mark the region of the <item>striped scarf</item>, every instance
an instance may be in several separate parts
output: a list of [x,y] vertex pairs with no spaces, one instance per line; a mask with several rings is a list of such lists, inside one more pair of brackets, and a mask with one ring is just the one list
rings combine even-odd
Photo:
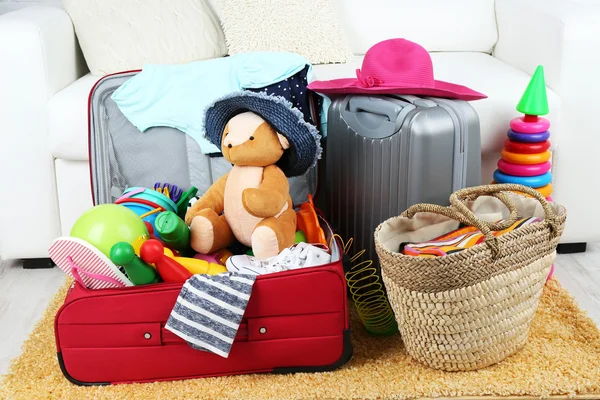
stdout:
[[168,320],[165,328],[186,341],[192,348],[215,353],[227,359],[248,303],[256,276],[252,275],[229,273],[224,273],[217,275],[194,275],[184,284]]

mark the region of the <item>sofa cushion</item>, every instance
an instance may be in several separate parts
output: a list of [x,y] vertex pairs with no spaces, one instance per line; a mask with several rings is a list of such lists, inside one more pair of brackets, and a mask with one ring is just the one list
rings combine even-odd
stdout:
[[[471,102],[480,117],[482,148],[482,154],[498,152],[502,149],[511,118],[521,116],[515,108],[527,86],[530,79],[529,75],[489,55],[482,53],[448,52],[448,53],[431,53],[434,66],[434,73],[436,79],[463,85],[485,94],[489,98]],[[356,76],[355,70],[361,67],[362,56],[356,56],[353,60],[345,64],[318,65],[314,67],[314,79],[324,80]],[[547,117],[551,122],[552,141],[554,145],[558,136],[558,117],[560,109],[560,97],[554,92],[547,88],[550,113]]]
[[222,24],[230,55],[241,53],[263,51],[277,51],[294,52],[303,56],[313,64],[320,64],[346,62],[351,55],[351,51],[347,45],[340,21],[340,14],[337,6],[338,0],[305,0],[301,1],[275,0],[266,1],[262,0],[213,0],[213,6]]
[[180,0],[176,1],[152,0],[139,1],[135,0],[63,0],[62,2],[73,22],[82,51],[92,74],[101,75],[122,71],[142,68],[143,64],[155,63],[172,64],[219,57],[227,53],[224,36],[217,18],[210,6],[203,0]]
[[421,45],[430,51],[477,51],[490,53],[498,38],[495,14],[495,0],[489,0],[367,0],[342,0],[340,4],[343,24],[354,54],[364,54],[373,44],[389,38],[405,38]]

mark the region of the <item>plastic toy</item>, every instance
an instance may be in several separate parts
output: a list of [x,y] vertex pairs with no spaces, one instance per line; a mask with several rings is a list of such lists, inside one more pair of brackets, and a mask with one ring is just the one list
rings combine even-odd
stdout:
[[539,65],[532,77],[517,106],[517,110],[525,115],[513,119],[510,123],[510,128],[507,133],[508,138],[505,142],[498,165],[498,169],[494,173],[494,183],[515,183],[533,187],[544,195],[547,199],[551,199],[552,190],[551,157],[549,136],[550,122],[541,116],[549,113],[543,66]]
[[501,156],[503,160],[509,163],[522,164],[537,164],[546,162],[551,159],[551,153],[548,151],[533,154],[529,153],[524,154],[511,152],[507,151],[504,148],[501,152]]
[[551,166],[550,162],[546,162],[538,164],[513,164],[501,159],[498,163],[498,169],[502,172],[506,174],[518,176],[534,176],[543,174],[551,170]]
[[140,255],[143,261],[150,264],[154,264],[162,280],[166,282],[183,283],[193,275],[190,272],[175,260],[165,255],[163,243],[155,239],[149,239],[142,244],[140,248]]
[[524,117],[518,117],[511,120],[510,125],[510,129],[516,132],[525,133],[535,133],[544,132],[548,130],[550,126],[549,120],[545,119],[538,119],[536,120],[529,117],[527,121]]
[[534,143],[540,142],[548,140],[550,136],[550,132],[548,131],[536,133],[524,133],[516,132],[509,128],[507,135],[509,139],[517,142]]
[[162,183],[158,182],[154,184],[153,190],[157,191],[161,193],[170,198],[173,202],[177,203],[181,196],[182,192],[176,185],[172,185],[168,183]]
[[218,251],[210,254],[203,254],[199,253],[193,256],[194,258],[206,261],[210,263],[214,263],[224,265],[226,264],[227,259],[233,255],[232,252],[227,249],[222,249]]
[[166,211],[159,214],[154,222],[154,226],[163,242],[172,248],[180,252],[184,255],[193,253],[189,244],[190,240],[190,232],[188,227],[185,223],[176,213],[170,211]]
[[164,248],[164,253],[167,257],[171,258],[180,264],[192,274],[203,274],[216,275],[222,273],[227,272],[227,268],[223,265],[218,262],[211,262],[201,259],[197,258],[181,257],[174,255],[172,251],[168,248]]
[[[136,192],[125,200],[129,200],[136,199],[146,200],[163,208],[168,211],[177,212],[177,206],[175,202],[165,195],[155,190],[137,187],[131,187],[124,191],[123,195],[126,195],[130,192]],[[141,192],[140,189],[144,189]],[[122,201],[121,199],[116,201]]]
[[552,174],[548,172],[544,174],[535,176],[519,176],[509,175],[504,173],[499,170],[496,170],[493,175],[495,181],[497,182],[518,184],[531,187],[536,188],[542,187],[548,185],[552,180]]
[[327,241],[324,233],[320,225],[314,206],[312,197],[309,193],[307,201],[303,203],[297,213],[297,229],[303,232],[308,243],[314,244],[318,243],[327,245]]
[[504,149],[509,152],[525,154],[541,153],[544,152],[550,148],[551,144],[549,141],[547,141],[536,143],[530,143],[514,142],[507,138],[504,143]]
[[144,222],[135,212],[121,205],[111,204],[102,204],[94,207],[88,210],[80,216],[73,226],[70,236],[82,239],[89,243],[95,247],[108,257],[110,257],[110,251],[113,245],[118,242],[124,242],[131,243],[139,237],[145,235],[149,235],[148,231]]
[[159,282],[156,270],[137,257],[133,247],[131,244],[124,242],[118,242],[112,246],[110,253],[110,258],[112,262],[124,268],[130,281],[135,285],[141,285]]
[[197,194],[198,190],[197,188],[192,186],[189,190],[183,193],[180,198],[177,202],[177,213],[180,218],[184,219],[187,211],[190,200]]
[[300,230],[299,229],[296,233],[295,243],[307,242],[307,239],[304,233]]

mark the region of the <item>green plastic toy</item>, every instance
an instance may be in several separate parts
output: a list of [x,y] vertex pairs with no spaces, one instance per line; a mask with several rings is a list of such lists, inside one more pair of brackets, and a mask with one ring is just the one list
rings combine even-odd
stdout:
[[297,243],[306,242],[307,240],[305,234],[300,230],[299,229],[296,233],[295,238],[295,243]]
[[190,246],[190,230],[183,220],[175,213],[170,211],[166,211],[159,214],[156,219],[154,225],[156,230],[159,234],[164,243],[181,253],[183,256],[188,255],[193,253]]
[[545,115],[549,113],[549,108],[547,99],[545,79],[544,78],[544,70],[542,65],[539,64],[517,106],[517,110],[525,115],[540,116]]
[[136,256],[133,246],[126,242],[118,242],[112,246],[110,253],[110,258],[115,264],[125,268],[127,275],[131,282],[135,285],[144,285],[159,282],[159,278],[156,270]]
[[81,215],[75,223],[69,235],[86,241],[95,247],[108,257],[110,257],[110,252],[113,245],[118,242],[124,242],[131,243],[141,236],[148,235],[148,230],[143,220],[133,211],[123,205],[111,204],[102,204],[91,208]]

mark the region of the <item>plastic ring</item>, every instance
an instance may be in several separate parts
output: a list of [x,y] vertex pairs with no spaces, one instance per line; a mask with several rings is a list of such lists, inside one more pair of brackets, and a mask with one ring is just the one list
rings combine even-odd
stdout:
[[497,165],[499,170],[507,174],[517,176],[534,176],[543,174],[551,170],[551,162],[546,162],[538,164],[518,164],[510,163],[502,159],[499,160]]
[[509,139],[506,139],[504,143],[504,148],[509,152],[526,154],[541,153],[547,150],[552,146],[549,140],[542,142],[534,143],[530,143],[516,142]]
[[153,208],[160,208],[162,211],[166,210],[164,208],[157,204],[148,200],[139,198],[126,198],[124,199],[115,201],[115,204],[124,205],[128,203],[134,203],[143,204],[149,206]]
[[510,152],[504,149],[501,152],[501,158],[505,161],[509,163],[516,164],[539,164],[547,162],[551,159],[551,155],[550,151],[546,151],[542,153],[530,154],[522,154]]
[[539,192],[545,197],[551,201],[551,195],[553,191],[553,186],[551,183],[547,185],[536,189]]
[[518,117],[510,120],[510,127],[514,132],[523,133],[540,133],[544,132],[548,130],[550,126],[550,122],[546,119],[540,116],[537,121],[533,122],[526,122],[523,117]]
[[548,140],[550,136],[550,132],[548,131],[540,133],[520,133],[516,132],[511,129],[509,129],[507,133],[508,136],[511,140],[519,142],[531,143],[542,142]]
[[[552,201],[551,192],[552,194],[553,188],[553,187],[551,183],[549,184],[539,188],[535,188],[536,192],[537,191],[545,197],[547,201]],[[530,195],[525,193],[515,192],[523,196],[530,198],[534,197]],[[498,182],[492,181],[492,184],[496,184]]]
[[532,176],[526,177],[509,175],[504,173],[499,170],[496,170],[493,175],[493,177],[496,182],[503,183],[518,184],[531,187],[537,189],[545,186],[552,182],[552,176],[551,172],[536,176]]

